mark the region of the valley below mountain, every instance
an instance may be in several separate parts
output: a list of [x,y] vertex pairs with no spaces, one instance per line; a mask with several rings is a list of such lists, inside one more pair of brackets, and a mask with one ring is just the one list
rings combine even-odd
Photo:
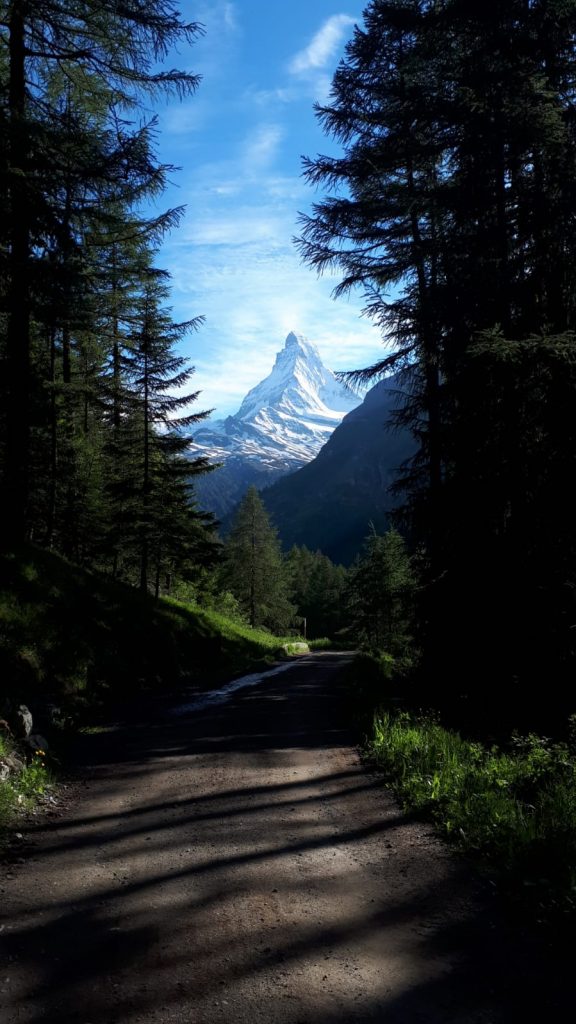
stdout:
[[235,509],[251,485],[261,491],[264,503],[285,549],[297,544],[326,553],[333,561],[349,564],[359,551],[372,523],[379,532],[386,529],[398,498],[391,489],[402,463],[414,452],[414,441],[408,430],[391,428],[393,413],[403,401],[403,386],[398,375],[379,381],[362,397],[338,380],[323,363],[316,347],[302,335],[290,332],[270,374],[247,394],[236,414],[218,421],[209,422],[197,430],[192,454],[207,456],[218,468],[198,478],[195,487],[199,505],[217,514],[225,532]]
[[408,430],[391,427],[393,411],[402,403],[402,385],[397,375],[379,382],[367,392],[362,404],[347,414],[315,458],[296,472],[279,480],[262,493],[263,501],[286,549],[296,544],[320,550],[336,562],[349,564],[359,551],[372,523],[380,533],[389,526],[391,512],[400,500],[391,489],[398,476],[399,467],[414,453],[415,442]]

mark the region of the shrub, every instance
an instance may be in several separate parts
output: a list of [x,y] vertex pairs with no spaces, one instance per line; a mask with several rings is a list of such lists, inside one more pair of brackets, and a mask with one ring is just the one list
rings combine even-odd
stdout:
[[394,673],[394,660],[389,654],[360,652],[355,657],[347,673],[348,694],[354,711],[362,720],[366,715],[371,715],[375,708],[379,708],[391,693],[391,683]]

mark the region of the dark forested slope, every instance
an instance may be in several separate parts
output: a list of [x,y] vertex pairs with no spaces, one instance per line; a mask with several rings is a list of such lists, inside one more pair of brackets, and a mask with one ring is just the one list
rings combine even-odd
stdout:
[[371,521],[379,531],[385,528],[396,499],[390,491],[400,465],[412,453],[414,444],[408,432],[390,427],[390,417],[399,401],[401,389],[397,375],[378,382],[367,394],[362,404],[349,413],[314,460],[296,472],[281,479],[263,492],[263,500],[286,548],[300,543],[311,549],[320,549],[336,562],[349,563],[359,550]]

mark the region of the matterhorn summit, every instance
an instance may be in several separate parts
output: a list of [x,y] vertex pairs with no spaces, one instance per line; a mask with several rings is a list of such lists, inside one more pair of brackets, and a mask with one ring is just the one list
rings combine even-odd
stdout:
[[248,392],[236,414],[219,421],[209,422],[194,433],[194,454],[203,454],[222,465],[207,476],[198,478],[196,488],[200,504],[223,516],[240,500],[249,485],[263,487],[309,462],[316,456],[346,414],[360,404],[361,399],[346,385],[338,381],[332,372],[325,366],[315,345],[301,334],[290,331],[269,375]]

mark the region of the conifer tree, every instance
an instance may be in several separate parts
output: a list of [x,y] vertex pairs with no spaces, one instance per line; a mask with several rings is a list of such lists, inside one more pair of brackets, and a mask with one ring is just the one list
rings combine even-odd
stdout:
[[392,655],[398,668],[405,668],[413,663],[415,656],[413,630],[414,616],[415,578],[403,538],[397,531],[392,529],[382,536],[377,534],[373,527],[366,539],[363,553],[351,570],[348,595],[348,606],[351,618],[351,625],[363,644],[372,650]]
[[[56,0],[48,5],[40,0],[5,0],[0,9],[1,122],[5,127],[1,191],[5,195],[7,216],[2,240],[5,325],[3,352],[5,424],[3,442],[3,482],[9,519],[5,541],[29,534],[32,437],[37,392],[41,393],[41,382],[37,382],[34,352],[39,297],[58,289],[58,279],[66,286],[80,239],[74,229],[75,187],[81,186],[84,207],[106,191],[136,200],[140,182],[161,187],[163,169],[155,165],[139,126],[131,130],[125,112],[137,110],[144,94],[173,90],[183,94],[196,88],[197,77],[187,72],[158,70],[157,63],[178,40],[193,40],[199,27],[183,22],[171,0],[154,3],[129,0],[121,5],[101,0],[70,6]],[[69,312],[61,322],[65,384],[68,372]],[[63,90],[53,85],[59,75],[74,87]],[[56,260],[50,258],[52,239],[57,236]]]
[[[359,375],[369,380],[406,361],[411,397],[399,414],[420,443],[403,483],[411,538],[424,546],[427,561],[422,623],[428,662],[449,693],[461,684],[461,665],[475,652],[467,683],[480,694],[487,671],[495,672],[485,640],[495,630],[505,649],[500,687],[528,668],[521,641],[526,605],[541,607],[544,594],[553,595],[558,616],[553,638],[563,622],[562,651],[572,649],[567,630],[576,578],[575,558],[563,559],[559,551],[572,552],[571,530],[567,527],[550,566],[538,551],[551,551],[537,532],[548,502],[548,473],[537,450],[552,450],[542,438],[556,437],[556,467],[569,465],[568,440],[560,437],[555,409],[543,398],[573,379],[576,278],[576,132],[572,99],[576,68],[576,3],[557,0],[430,4],[424,0],[371,0],[334,77],[331,97],[317,112],[325,128],[344,148],[340,157],[319,156],[304,163],[308,180],[327,191],[303,222],[302,253],[315,268],[342,271],[337,294],[358,286],[365,292],[367,313],[376,319],[396,351]],[[535,412],[535,365],[539,362],[546,381],[532,434],[527,411]],[[552,578],[563,580],[563,587],[550,589]]]
[[126,405],[114,447],[117,475],[112,489],[113,505],[110,523],[111,541],[116,550],[125,545],[138,560],[140,588],[145,591],[149,589],[151,564],[156,564],[155,576],[157,580],[163,563],[175,554],[179,546],[184,550],[202,533],[200,516],[193,514],[190,490],[191,477],[209,468],[206,458],[185,458],[190,442],[190,427],[207,416],[208,412],[190,412],[188,407],[198,399],[198,392],[183,392],[194,372],[185,358],[176,354],[175,346],[186,334],[200,326],[202,317],[182,324],[173,322],[170,309],[161,304],[167,299],[167,288],[162,274],[149,267],[135,308],[131,341],[121,358],[125,387]]
[[236,598],[250,625],[254,627],[263,626],[280,633],[289,626],[295,611],[289,600],[286,573],[279,542],[256,488],[252,485],[239,505],[231,530],[225,545],[222,578],[223,584]]
[[344,596],[347,574],[343,566],[333,564],[329,558],[319,551],[313,552],[304,546],[293,545],[286,558],[286,566],[290,589],[290,599],[297,606],[299,618],[306,618],[307,636],[312,637],[333,637],[346,623],[346,614]]

